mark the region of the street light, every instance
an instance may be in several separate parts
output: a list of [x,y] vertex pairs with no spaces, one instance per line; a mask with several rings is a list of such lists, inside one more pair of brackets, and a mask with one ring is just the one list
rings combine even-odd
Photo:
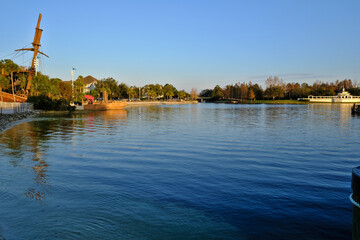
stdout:
[[76,68],[72,67],[71,71],[72,79],[72,96],[74,99],[74,86],[73,82],[74,80],[74,76]]

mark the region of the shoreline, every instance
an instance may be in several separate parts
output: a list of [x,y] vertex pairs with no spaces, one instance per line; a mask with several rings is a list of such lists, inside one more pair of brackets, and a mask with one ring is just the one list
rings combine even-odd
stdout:
[[0,133],[1,133],[8,128],[11,124],[23,119],[25,119],[39,114],[39,112],[37,111],[29,111],[20,113],[5,114],[1,114],[0,117]]
[[125,108],[131,107],[144,106],[148,106],[165,105],[179,105],[192,104],[196,104],[199,102],[195,100],[193,101],[172,101],[140,101],[126,102],[126,104]]
[[283,105],[281,104],[287,105],[285,104],[292,105],[304,105],[323,104],[353,104],[355,103],[347,102],[312,102],[308,101],[288,100],[255,100],[251,102],[250,100],[242,101],[244,102],[233,100],[235,101],[231,101],[225,100],[224,101],[220,101],[206,102],[207,103],[226,104],[249,104],[247,105],[256,104],[260,104],[279,105]]

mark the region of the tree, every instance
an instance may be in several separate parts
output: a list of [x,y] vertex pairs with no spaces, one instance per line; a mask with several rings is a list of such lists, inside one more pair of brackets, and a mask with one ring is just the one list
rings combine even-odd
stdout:
[[255,95],[255,99],[263,99],[263,89],[257,84],[255,84],[251,86],[251,89],[254,91]]
[[115,94],[115,96],[121,99],[125,99],[129,97],[128,94],[128,92],[127,92],[129,88],[125,83],[120,83],[118,86],[117,90],[117,94]]
[[99,93],[101,93],[106,90],[106,91],[111,99],[116,98],[122,98],[120,99],[128,98],[128,96],[127,92],[129,87],[124,83],[122,83],[118,84],[116,80],[114,78],[110,77],[101,80],[96,83],[95,90]]
[[248,99],[252,100],[251,101],[255,99],[255,94],[252,88],[250,88],[250,90],[248,92]]
[[273,100],[277,97],[282,98],[280,97],[284,97],[285,84],[284,83],[282,79],[280,79],[276,76],[272,77],[271,75],[270,77],[268,77],[265,83],[266,83],[267,88],[264,93],[265,97],[272,98]]
[[171,98],[175,95],[173,90],[173,86],[169,84],[165,84],[167,85],[164,85],[163,90],[165,97],[167,97],[167,99]]
[[247,99],[248,95],[248,86],[244,83],[242,83],[240,87],[240,96],[241,100],[246,99]]
[[284,96],[284,93],[280,86],[275,86],[273,87],[269,87],[265,90],[264,95],[264,96],[268,98],[272,98],[272,100],[275,100],[276,97],[280,97],[279,98]]
[[50,88],[51,86],[49,77],[40,73],[38,73],[37,76],[34,76],[32,84],[31,93],[31,95],[39,96],[40,95],[48,96],[50,92]]
[[358,88],[351,88],[350,90],[349,88],[349,93],[354,96],[360,96],[360,89]]
[[220,86],[218,85],[216,86],[215,87],[212,92],[212,97],[216,100],[218,100],[224,97],[224,95]]
[[50,90],[48,96],[52,98],[59,99],[60,99],[61,95],[59,86],[62,81],[61,79],[57,78],[51,78],[50,81]]
[[182,91],[178,91],[178,95],[179,99],[181,99],[185,98],[187,94],[186,93],[184,90],[180,90]]
[[2,95],[3,91],[2,92],[3,88],[8,88],[10,84],[9,81],[10,80],[6,77],[0,74],[0,89],[1,97],[1,101],[3,101],[3,93]]
[[132,97],[140,99],[140,91],[141,91],[140,87],[134,86],[129,87],[132,89],[133,89],[134,93],[134,96]]
[[3,59],[5,60],[0,60],[0,72],[2,68],[3,70],[4,68],[4,74],[9,75],[12,73],[10,72],[15,72],[19,70],[19,66],[12,61],[13,60],[7,59]]
[[136,93],[136,91],[132,88],[128,88],[127,91],[128,96],[129,100],[129,102],[132,97],[133,99]]
[[87,95],[91,95],[92,96],[96,99],[98,99],[100,95],[100,94],[97,90],[94,89],[90,90],[87,94]]
[[111,99],[112,98],[122,98],[126,97],[127,94],[126,93],[128,87],[124,84],[118,85],[117,81],[114,78],[110,77],[109,78],[103,79],[105,86],[106,87],[111,90],[108,93]]
[[148,92],[148,96],[152,99],[156,99],[157,95],[156,91],[152,89],[149,91]]
[[82,102],[82,99],[85,94],[84,95],[83,90],[85,85],[83,79],[82,75],[81,77],[80,75],[74,83],[74,99],[75,97],[74,101],[81,102]]
[[199,96],[202,97],[212,97],[213,93],[213,90],[211,89],[205,89],[201,91]]
[[164,93],[163,91],[163,87],[159,84],[155,84],[157,85],[153,85],[153,90],[156,92],[157,96],[158,97],[162,97]]
[[197,99],[199,95],[197,89],[196,88],[192,88],[191,91],[190,95],[192,100],[196,100]]
[[72,88],[71,83],[67,82],[60,82],[59,85],[59,91],[62,99],[64,99],[68,101],[71,101],[72,97]]

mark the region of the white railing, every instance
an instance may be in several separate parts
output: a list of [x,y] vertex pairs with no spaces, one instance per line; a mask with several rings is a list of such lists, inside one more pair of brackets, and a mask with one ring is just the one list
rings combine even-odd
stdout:
[[308,95],[308,99],[330,99],[337,98],[341,99],[339,98],[344,99],[360,99],[360,96],[314,96],[310,95],[309,97]]
[[9,114],[26,112],[34,110],[33,109],[33,105],[32,103],[28,103],[10,102],[1,102],[0,100],[0,114]]

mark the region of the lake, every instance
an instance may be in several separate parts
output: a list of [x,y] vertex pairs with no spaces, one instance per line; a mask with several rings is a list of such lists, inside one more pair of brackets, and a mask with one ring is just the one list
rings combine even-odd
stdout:
[[359,165],[360,129],[360,116],[350,116],[350,105],[337,104],[285,105],[238,105],[205,103],[204,104],[143,107],[135,107],[117,111],[96,112],[59,115],[43,115],[22,121],[0,134],[0,239],[250,239],[352,239],[352,205],[348,198],[351,192],[351,169]]

